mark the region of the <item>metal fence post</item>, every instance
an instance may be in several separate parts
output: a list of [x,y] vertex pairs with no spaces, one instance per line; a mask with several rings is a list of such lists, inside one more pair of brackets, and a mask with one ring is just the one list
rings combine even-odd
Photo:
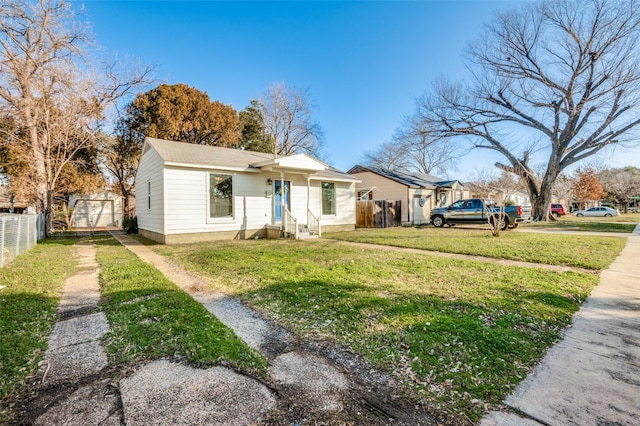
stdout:
[[20,237],[21,225],[21,221],[18,217],[17,229],[16,236],[16,243],[15,256],[17,257],[20,253]]
[[0,221],[2,222],[2,228],[0,246],[0,267],[4,267],[4,261],[5,241],[5,219],[0,217]]

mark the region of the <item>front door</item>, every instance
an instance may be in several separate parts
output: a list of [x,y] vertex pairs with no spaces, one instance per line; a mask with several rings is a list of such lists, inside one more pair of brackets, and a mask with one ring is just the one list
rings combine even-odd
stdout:
[[274,183],[274,217],[276,222],[282,222],[282,213],[283,196],[284,198],[284,205],[290,210],[290,181],[284,181],[284,192],[282,189],[282,181],[277,179]]

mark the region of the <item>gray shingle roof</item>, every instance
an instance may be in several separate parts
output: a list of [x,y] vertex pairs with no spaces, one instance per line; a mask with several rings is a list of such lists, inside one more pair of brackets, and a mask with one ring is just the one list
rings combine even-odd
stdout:
[[450,187],[458,181],[456,180],[446,180],[429,174],[413,173],[401,171],[395,171],[381,168],[366,166],[356,165],[349,170],[348,173],[352,174],[364,172],[369,172],[374,173],[410,187],[425,188],[446,187]]
[[[273,159],[273,154],[243,150],[185,143],[147,137],[146,145],[154,149],[166,163],[195,167],[218,168],[235,170],[258,171],[261,170],[253,165]],[[328,166],[326,170],[318,172],[311,177],[332,180],[352,181],[357,182],[358,178]]]
[[236,169],[251,169],[251,164],[258,163],[273,158],[273,154],[209,146],[170,141],[147,137],[146,144],[152,147],[166,163],[175,163],[187,165],[198,165],[208,167],[224,167]]

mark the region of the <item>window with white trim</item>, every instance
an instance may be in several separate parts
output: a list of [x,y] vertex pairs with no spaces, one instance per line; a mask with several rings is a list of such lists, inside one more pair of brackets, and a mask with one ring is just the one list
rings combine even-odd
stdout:
[[335,196],[335,184],[332,182],[321,182],[322,194],[322,215],[336,215]]
[[223,174],[209,173],[209,216],[211,219],[222,218],[233,218],[233,176],[228,174]]

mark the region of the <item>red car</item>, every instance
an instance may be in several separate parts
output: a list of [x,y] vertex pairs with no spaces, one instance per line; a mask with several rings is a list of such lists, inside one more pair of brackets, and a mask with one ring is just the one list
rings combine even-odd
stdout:
[[550,209],[551,214],[556,217],[562,216],[567,214],[567,212],[565,208],[562,204],[551,204]]

